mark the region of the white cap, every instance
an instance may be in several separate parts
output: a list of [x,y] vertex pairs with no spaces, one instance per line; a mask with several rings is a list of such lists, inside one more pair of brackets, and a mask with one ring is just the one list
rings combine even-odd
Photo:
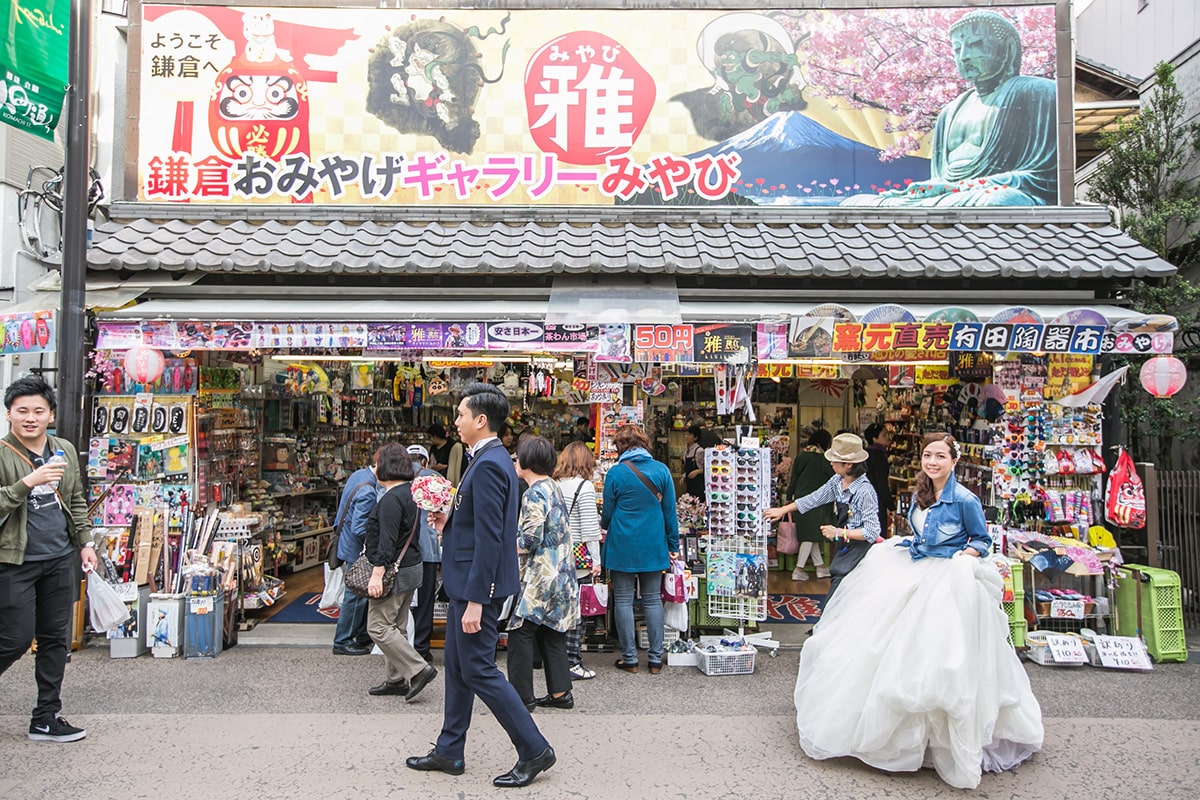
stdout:
[[417,455],[427,461],[429,460],[429,452],[424,446],[417,444],[413,444],[406,447],[406,452],[411,455]]

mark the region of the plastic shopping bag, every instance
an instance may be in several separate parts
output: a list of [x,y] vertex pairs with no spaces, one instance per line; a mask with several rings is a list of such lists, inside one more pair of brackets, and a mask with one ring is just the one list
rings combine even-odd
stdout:
[[688,615],[686,603],[680,603],[668,602],[663,604],[664,623],[666,627],[682,632],[687,632],[689,625]]
[[606,614],[608,603],[608,586],[604,584],[585,584],[580,586],[580,593],[581,615],[586,616],[599,616]]
[[686,565],[679,560],[672,562],[670,570],[663,575],[662,594],[663,603],[686,603],[686,582],[685,575]]
[[319,604],[319,609],[323,610],[341,607],[345,588],[343,566],[331,570],[327,562],[324,566],[325,580],[324,589]]
[[120,598],[115,589],[93,570],[88,571],[87,596],[90,613],[90,620],[94,631],[101,633],[113,630],[123,624],[130,616],[130,610]]

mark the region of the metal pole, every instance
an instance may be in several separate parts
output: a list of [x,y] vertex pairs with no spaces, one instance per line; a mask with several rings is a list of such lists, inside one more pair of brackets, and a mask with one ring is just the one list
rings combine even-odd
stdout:
[[89,102],[90,96],[90,50],[91,0],[70,0],[70,38],[66,150],[64,181],[63,245],[61,275],[61,300],[57,341],[58,388],[57,433],[79,447],[82,440],[81,424],[83,404],[85,296],[90,147]]
[[1140,470],[1142,475],[1146,514],[1146,532],[1147,546],[1146,565],[1151,567],[1162,568],[1160,547],[1161,531],[1159,483],[1156,466],[1152,463],[1143,462],[1136,465]]

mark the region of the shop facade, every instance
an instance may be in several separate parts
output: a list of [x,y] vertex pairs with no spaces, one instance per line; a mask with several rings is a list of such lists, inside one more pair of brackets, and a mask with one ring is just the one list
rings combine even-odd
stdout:
[[[851,2],[818,12],[773,8],[761,13],[727,9],[555,11],[531,6],[498,11],[350,9],[145,5],[131,9],[128,141],[126,202],[116,204],[89,251],[89,281],[142,282],[136,304],[95,315],[90,468],[100,526],[113,528],[113,552],[136,550],[135,508],[159,508],[166,542],[183,551],[197,519],[219,513],[218,531],[242,533],[256,567],[244,594],[268,603],[275,570],[320,564],[337,483],[385,439],[424,442],[429,424],[450,422],[457,388],[479,377],[506,387],[520,421],[563,444],[577,416],[588,417],[604,473],[612,427],[633,420],[648,427],[668,463],[681,455],[683,426],[699,421],[728,438],[749,435],[776,455],[771,475],[816,420],[833,431],[888,421],[907,455],[925,430],[950,429],[971,447],[972,480],[1001,518],[1036,491],[1057,490],[1064,526],[1087,523],[1098,489],[1099,411],[1055,412],[1047,404],[1088,385],[1109,352],[1170,353],[1171,321],[1137,318],[1118,299],[1131,280],[1165,277],[1174,270],[1113,227],[1106,210],[1072,207],[1069,41],[1069,3],[1016,2],[999,9],[1009,22],[962,20],[973,9],[860,8]],[[971,91],[969,80],[907,123],[836,101],[849,88],[818,74],[819,46],[852,58],[835,34],[851,16],[882,28],[895,20],[951,38],[964,24],[1026,48],[1021,72],[1043,100],[1041,116],[1000,113],[996,150],[965,177],[946,170],[944,133]],[[984,452],[1018,414],[1043,420],[1037,469],[1014,449]],[[904,457],[894,459],[898,519],[913,472]],[[707,520],[696,519],[688,556],[702,570]],[[1044,451],[1069,452],[1044,485]],[[680,41],[664,48],[646,37],[678,25]],[[1015,130],[1031,143],[1005,155]]]

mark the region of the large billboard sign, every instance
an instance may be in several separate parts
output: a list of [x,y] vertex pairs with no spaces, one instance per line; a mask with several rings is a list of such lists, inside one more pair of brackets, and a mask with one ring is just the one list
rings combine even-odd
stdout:
[[742,11],[620,10],[335,9],[145,5],[140,59],[139,198],[146,201],[209,203],[534,204],[965,206],[1055,205],[1057,199],[1054,6]]

